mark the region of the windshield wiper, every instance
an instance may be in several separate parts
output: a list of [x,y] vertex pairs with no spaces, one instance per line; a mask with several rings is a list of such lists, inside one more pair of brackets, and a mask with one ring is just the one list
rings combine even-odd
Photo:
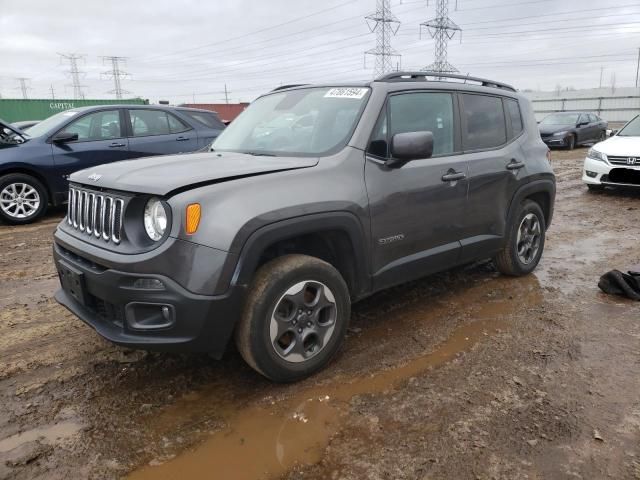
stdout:
[[254,156],[264,156],[273,157],[277,156],[274,154],[261,152],[245,151],[244,151],[240,153],[248,154]]

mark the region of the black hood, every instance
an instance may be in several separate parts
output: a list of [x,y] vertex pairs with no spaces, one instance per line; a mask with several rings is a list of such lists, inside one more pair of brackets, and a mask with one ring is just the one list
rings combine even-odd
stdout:
[[575,124],[557,125],[547,125],[539,124],[539,130],[541,134],[551,134],[562,131],[566,131],[575,128]]
[[71,175],[70,181],[90,186],[139,193],[145,193],[164,196],[183,189],[240,178],[314,166],[318,163],[318,158],[300,157],[280,157],[258,156],[240,153],[222,152],[199,153],[143,158],[106,164],[77,172]]

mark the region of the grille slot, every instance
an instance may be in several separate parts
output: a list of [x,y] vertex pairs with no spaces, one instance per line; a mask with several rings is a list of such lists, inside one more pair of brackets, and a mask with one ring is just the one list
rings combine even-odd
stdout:
[[[615,165],[636,166],[640,166],[640,154],[638,157],[616,156],[607,156],[608,162]],[[630,158],[632,163],[630,163]]]
[[124,200],[116,197],[73,187],[70,187],[67,217],[67,223],[76,230],[100,238],[106,242],[112,242],[118,245],[122,239],[123,218],[124,210]]

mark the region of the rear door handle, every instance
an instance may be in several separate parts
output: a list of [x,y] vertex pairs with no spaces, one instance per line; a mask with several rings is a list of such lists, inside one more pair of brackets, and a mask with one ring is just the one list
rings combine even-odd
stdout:
[[509,170],[518,170],[524,167],[526,163],[517,161],[514,159],[510,160],[512,161],[505,167]]
[[176,138],[176,141],[185,141],[189,140],[189,137],[180,136]]
[[119,143],[115,142],[111,144],[110,143],[109,148],[125,147],[126,145],[123,143]]
[[451,182],[461,180],[466,178],[466,174],[462,172],[457,172],[453,171],[442,176],[442,178],[441,178],[443,182]]

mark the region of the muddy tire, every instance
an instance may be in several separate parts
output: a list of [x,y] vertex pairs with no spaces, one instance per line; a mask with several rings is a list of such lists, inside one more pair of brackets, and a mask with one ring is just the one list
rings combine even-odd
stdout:
[[45,213],[48,203],[48,196],[47,191],[40,181],[30,175],[18,173],[3,175],[0,179],[0,219],[7,223],[17,225],[31,223]]
[[235,342],[244,360],[259,373],[276,382],[292,382],[308,376],[326,366],[342,345],[347,330],[350,317],[350,300],[348,288],[340,273],[331,265],[317,258],[304,255],[286,255],[270,261],[258,270],[250,287],[241,319],[235,331]]
[[565,142],[566,149],[570,151],[574,149],[576,145],[576,137],[573,135],[568,135],[570,136],[566,137]]
[[542,210],[536,202],[526,199],[520,206],[509,229],[505,245],[500,253],[493,259],[498,270],[503,274],[513,276],[521,276],[531,273],[538,264],[544,249],[546,228],[545,220]]

